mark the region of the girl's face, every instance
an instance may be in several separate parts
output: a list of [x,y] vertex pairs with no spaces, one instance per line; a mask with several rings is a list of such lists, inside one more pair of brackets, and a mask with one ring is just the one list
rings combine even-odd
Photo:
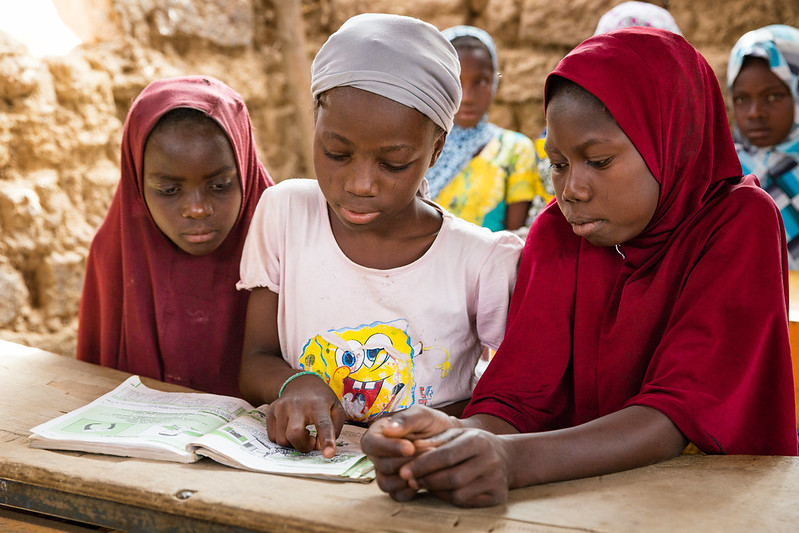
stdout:
[[560,91],[549,103],[546,114],[547,128],[545,150],[551,164],[551,175],[558,205],[576,235],[583,237],[596,246],[610,246],[623,243],[639,235],[651,220],[657,207],[660,188],[638,151],[609,113],[595,102],[569,91]]
[[460,77],[463,93],[461,104],[454,118],[454,122],[460,127],[469,128],[476,126],[488,110],[493,98],[492,91],[494,76],[490,54],[484,47],[468,48],[458,50],[461,67]]
[[435,128],[434,123],[418,111],[376,94],[350,87],[337,87],[323,94],[316,111],[314,141],[314,165],[318,182],[330,208],[344,227],[352,231],[390,231],[407,216],[412,216],[417,191],[428,168],[435,162],[443,147],[445,135]]
[[744,64],[732,86],[732,95],[734,119],[740,131],[755,147],[768,147],[776,145],[783,141],[790,133],[794,123],[794,102],[789,89],[769,68],[765,60],[759,59],[748,59]]
[[183,251],[198,256],[209,254],[220,246],[237,221],[242,201],[242,192],[235,158],[230,142],[220,127],[209,119],[200,125],[193,121],[157,126],[145,144],[143,171],[144,175],[143,184],[145,201],[153,219],[160,230]]

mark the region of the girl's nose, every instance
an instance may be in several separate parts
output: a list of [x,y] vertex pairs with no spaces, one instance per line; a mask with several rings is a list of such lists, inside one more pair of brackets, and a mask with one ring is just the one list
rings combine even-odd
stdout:
[[747,108],[747,116],[751,118],[756,118],[761,117],[765,114],[766,106],[763,102],[760,102],[758,98],[753,98],[749,104]]
[[576,170],[574,166],[570,166],[568,173],[564,180],[562,197],[565,201],[572,202],[587,201],[590,197],[590,188],[586,180],[586,176],[578,169]]
[[375,196],[377,188],[377,180],[374,175],[375,170],[372,164],[364,162],[359,164],[353,165],[352,171],[345,181],[344,189],[348,192],[357,196]]
[[473,95],[474,91],[470,84],[466,83],[467,84],[462,84],[462,96],[461,103],[466,102],[471,102],[473,99]]
[[213,215],[213,207],[210,201],[200,192],[186,194],[186,200],[183,205],[182,212],[182,216],[185,218],[193,218],[197,219],[207,217]]

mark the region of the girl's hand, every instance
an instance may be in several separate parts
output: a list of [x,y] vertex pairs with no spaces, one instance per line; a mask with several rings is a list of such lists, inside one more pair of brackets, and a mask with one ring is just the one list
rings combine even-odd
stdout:
[[362,438],[361,447],[375,466],[377,480],[379,487],[397,501],[406,501],[412,498],[419,488],[410,488],[407,480],[399,475],[400,469],[422,450],[417,450],[417,443],[459,425],[458,420],[434,409],[417,405],[389,416],[380,418],[372,424]]
[[[345,413],[336,395],[328,385],[317,376],[305,375],[292,380],[285,388],[281,397],[269,404],[266,410],[266,427],[270,439],[282,446],[292,447],[301,452],[308,452],[315,449],[321,450],[324,457],[329,458],[335,456],[336,446],[335,440],[338,436],[346,419]],[[312,434],[308,429],[310,425],[316,426],[316,435]]]
[[416,456],[399,468],[398,475],[412,491],[426,489],[438,498],[463,507],[480,507],[496,505],[507,500],[511,479],[507,439],[481,429],[460,427],[450,429],[432,437],[415,441]]

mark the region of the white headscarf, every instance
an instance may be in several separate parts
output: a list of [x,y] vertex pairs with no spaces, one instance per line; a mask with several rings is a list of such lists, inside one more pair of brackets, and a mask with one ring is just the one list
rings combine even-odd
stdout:
[[460,81],[460,63],[455,49],[435,26],[415,18],[397,15],[369,13],[352,17],[327,39],[313,61],[311,87],[314,98],[327,90],[341,86],[350,86],[380,95],[417,110],[449,133],[462,96]]
[[618,29],[629,27],[650,27],[667,30],[682,36],[682,34],[672,15],[664,8],[647,2],[635,1],[626,1],[606,12],[600,19],[593,35],[597,35]]

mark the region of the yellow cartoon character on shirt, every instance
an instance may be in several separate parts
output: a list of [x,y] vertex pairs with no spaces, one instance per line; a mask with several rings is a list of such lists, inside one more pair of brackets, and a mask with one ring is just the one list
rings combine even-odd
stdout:
[[413,360],[421,351],[421,343],[414,347],[407,332],[407,323],[404,319],[388,323],[376,322],[371,324],[331,331],[317,335],[305,345],[299,361],[302,368],[316,372],[327,380],[329,385],[339,398],[349,418],[356,421],[363,421],[376,417],[389,407],[393,410],[409,406],[413,401]]

